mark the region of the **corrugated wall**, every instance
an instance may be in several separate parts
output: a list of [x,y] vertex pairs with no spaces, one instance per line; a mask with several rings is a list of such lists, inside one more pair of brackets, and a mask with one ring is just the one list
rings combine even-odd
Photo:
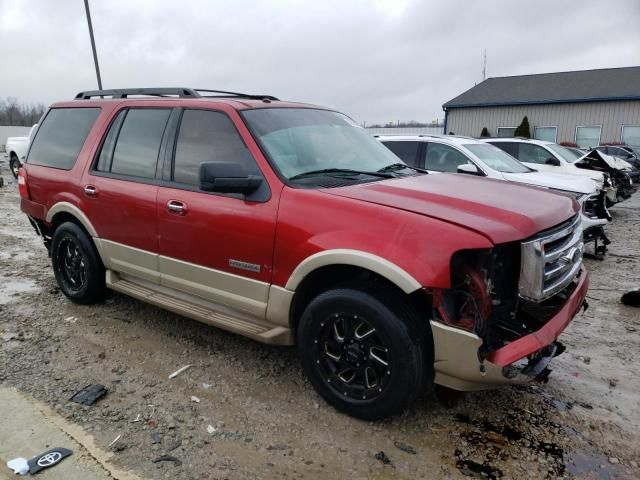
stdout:
[[535,126],[558,126],[557,142],[575,142],[575,126],[590,126],[601,125],[601,143],[610,142],[620,142],[622,125],[640,125],[640,101],[621,101],[617,102],[601,102],[565,104],[472,108],[449,109],[447,121],[447,132],[478,137],[485,125],[492,136],[497,136],[497,127],[514,127],[519,125],[526,114],[528,118],[533,136]]

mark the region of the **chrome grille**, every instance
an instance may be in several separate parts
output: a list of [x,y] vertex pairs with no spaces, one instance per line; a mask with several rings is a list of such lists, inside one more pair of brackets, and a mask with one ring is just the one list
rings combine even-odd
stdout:
[[582,229],[579,215],[577,215],[568,222],[541,234],[535,238],[521,243],[521,268],[519,284],[520,296],[529,300],[540,302],[552,296],[564,288],[573,280],[580,270],[584,246],[582,239]]

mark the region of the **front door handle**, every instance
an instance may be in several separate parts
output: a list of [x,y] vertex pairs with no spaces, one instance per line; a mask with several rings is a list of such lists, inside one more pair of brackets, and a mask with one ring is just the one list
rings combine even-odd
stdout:
[[84,192],[86,196],[91,197],[97,197],[98,195],[98,191],[96,187],[92,185],[86,185],[84,188]]
[[167,210],[171,213],[175,215],[186,215],[187,211],[187,207],[183,202],[175,200],[169,200],[167,203]]

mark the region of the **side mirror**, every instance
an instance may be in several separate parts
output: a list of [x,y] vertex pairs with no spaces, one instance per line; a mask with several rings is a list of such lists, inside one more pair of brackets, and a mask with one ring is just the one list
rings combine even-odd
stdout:
[[457,171],[458,173],[462,173],[476,175],[482,175],[482,172],[480,172],[476,165],[469,163],[465,163],[467,164],[462,164],[457,166]]
[[200,164],[199,175],[199,186],[201,190],[211,192],[248,194],[256,190],[262,182],[262,178],[248,174],[243,166],[239,164],[230,162],[204,162]]
[[560,161],[556,158],[552,157],[546,159],[545,164],[555,166],[559,166],[561,165]]

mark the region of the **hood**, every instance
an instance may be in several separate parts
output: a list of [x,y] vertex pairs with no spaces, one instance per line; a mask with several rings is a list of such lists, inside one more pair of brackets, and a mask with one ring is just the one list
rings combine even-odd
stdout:
[[529,185],[543,187],[584,194],[591,194],[597,192],[597,184],[591,179],[585,176],[556,174],[543,172],[529,172],[527,173],[502,173],[504,179],[510,181],[521,183]]
[[430,174],[322,190],[326,193],[405,210],[455,224],[482,234],[495,244],[525,239],[565,221],[577,213],[579,206],[573,199],[565,195],[504,181],[456,174]]
[[575,162],[575,165],[581,168],[590,169],[594,169],[606,171],[610,171],[615,170],[624,172],[631,171],[632,169],[631,165],[623,160],[617,157],[603,153],[595,149],[593,149]]

